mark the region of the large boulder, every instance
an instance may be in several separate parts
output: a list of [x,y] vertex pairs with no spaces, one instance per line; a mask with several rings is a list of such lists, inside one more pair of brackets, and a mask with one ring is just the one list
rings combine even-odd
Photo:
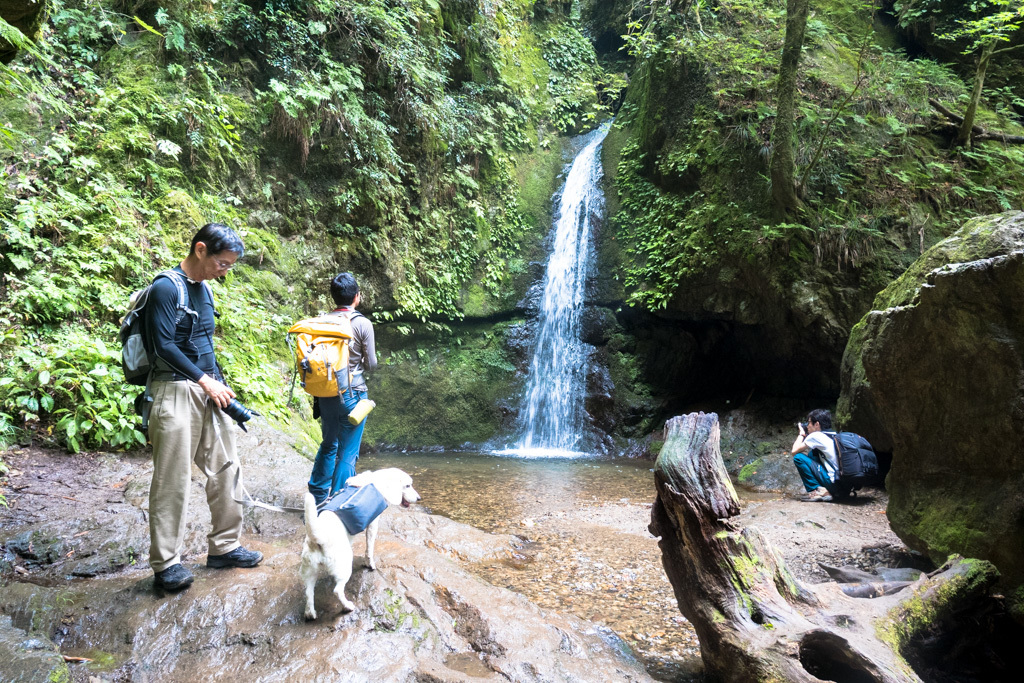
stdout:
[[873,309],[854,327],[842,363],[842,392],[837,412],[844,427],[861,433],[881,451],[891,451],[893,459],[887,483],[890,494],[888,512],[892,528],[909,546],[930,554],[937,562],[951,552],[991,560],[1010,583],[1024,582],[1024,273],[1024,212],[1012,212],[970,220],[962,229],[924,254],[908,271],[877,296]]

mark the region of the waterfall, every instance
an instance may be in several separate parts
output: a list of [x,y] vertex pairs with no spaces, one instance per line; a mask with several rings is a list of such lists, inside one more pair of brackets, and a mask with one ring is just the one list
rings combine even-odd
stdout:
[[580,338],[580,318],[584,303],[593,217],[600,217],[604,207],[604,198],[599,184],[603,174],[599,155],[600,147],[610,127],[610,121],[590,134],[586,144],[573,161],[562,189],[554,226],[554,245],[547,265],[539,311],[538,329],[520,414],[523,430],[512,452],[522,456],[555,456],[576,455],[585,429],[584,402],[586,383],[587,350]]

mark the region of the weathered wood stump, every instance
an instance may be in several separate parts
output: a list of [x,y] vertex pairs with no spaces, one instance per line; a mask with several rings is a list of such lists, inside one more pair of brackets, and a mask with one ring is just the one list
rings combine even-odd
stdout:
[[999,574],[990,563],[956,558],[930,577],[924,577],[897,594],[862,600],[845,595],[836,583],[804,587],[787,570],[781,557],[755,527],[741,528],[729,520],[740,512],[739,502],[720,455],[718,415],[695,413],[671,419],[666,425],[667,439],[655,466],[657,496],[649,530],[660,539],[664,565],[681,610],[695,628],[701,644],[702,659],[709,674],[726,682],[779,681],[921,681],[907,660],[909,643],[926,631],[959,614],[964,607],[985,596]]

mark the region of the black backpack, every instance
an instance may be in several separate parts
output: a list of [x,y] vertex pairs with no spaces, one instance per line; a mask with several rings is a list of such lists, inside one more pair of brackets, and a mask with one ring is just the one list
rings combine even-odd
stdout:
[[[119,335],[122,345],[122,367],[126,383],[138,386],[147,386],[154,361],[149,350],[145,348],[144,312],[153,284],[161,277],[169,278],[176,286],[178,293],[178,302],[175,322],[176,326],[186,314],[198,319],[198,313],[190,309],[184,284],[184,275],[171,269],[156,274],[152,284],[131,294],[128,313],[121,319]],[[209,289],[209,284],[204,281],[204,285]]]
[[825,432],[833,441],[836,451],[838,470],[836,474],[835,487],[840,495],[846,495],[866,485],[877,484],[879,472],[878,459],[869,442],[858,434],[850,432],[841,432],[833,433]]

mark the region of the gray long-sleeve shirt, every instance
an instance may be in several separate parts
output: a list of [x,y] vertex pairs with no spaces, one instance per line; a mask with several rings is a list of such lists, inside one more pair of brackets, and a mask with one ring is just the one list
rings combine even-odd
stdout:
[[337,313],[348,313],[352,315],[351,320],[353,331],[353,338],[349,345],[349,369],[352,376],[352,386],[355,391],[367,391],[365,380],[365,373],[373,371],[378,366],[375,348],[375,339],[373,327],[367,318],[350,307],[343,307],[333,311]]

